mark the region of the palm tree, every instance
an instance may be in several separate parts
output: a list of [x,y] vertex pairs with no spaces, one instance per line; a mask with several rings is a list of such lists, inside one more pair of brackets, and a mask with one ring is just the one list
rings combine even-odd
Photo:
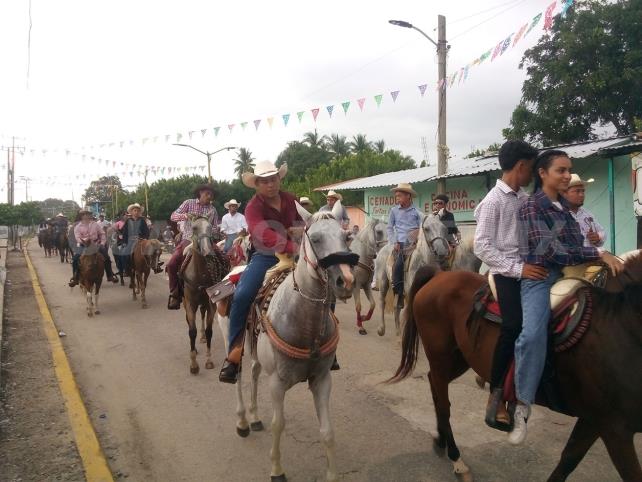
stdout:
[[374,148],[377,153],[382,154],[386,151],[385,141],[382,139],[381,139],[373,143]]
[[335,133],[336,134],[332,134],[327,142],[326,146],[331,153],[332,153],[334,158],[348,155],[350,152],[350,147],[345,137]]
[[320,136],[315,128],[314,132],[309,131],[304,134],[303,139],[303,143],[307,144],[308,146],[323,149],[325,148],[326,136]]
[[360,154],[372,150],[372,145],[366,138],[366,134],[357,134],[349,144],[351,149],[355,154]]
[[250,172],[255,166],[251,151],[246,148],[240,148],[237,152],[237,157],[234,161],[235,165],[234,171],[240,178],[243,172]]

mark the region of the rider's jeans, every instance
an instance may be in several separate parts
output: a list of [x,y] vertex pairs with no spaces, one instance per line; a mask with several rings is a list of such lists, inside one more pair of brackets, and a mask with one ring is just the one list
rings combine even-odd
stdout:
[[229,251],[232,246],[234,240],[238,237],[238,233],[235,233],[231,234],[227,234],[225,240],[224,249],[223,247],[223,252],[226,253]]
[[247,267],[243,272],[234,293],[230,314],[229,349],[233,347],[235,341],[245,328],[248,315],[251,305],[255,298],[263,282],[266,272],[279,261],[275,256],[263,254],[256,252],[252,257],[250,262]]
[[561,276],[561,271],[557,269],[550,269],[547,278],[541,281],[522,279],[521,284],[521,297],[523,321],[522,330],[515,344],[515,381],[517,397],[520,402],[529,405],[533,403],[545,365],[547,350],[548,328],[551,315],[550,296],[550,288]]
[[190,244],[190,240],[184,239],[177,245],[171,257],[166,266],[169,280],[170,293],[178,288],[178,271],[183,262],[184,258],[183,252],[185,247]]
[[406,242],[401,244],[401,249],[395,254],[397,254],[393,268],[393,276],[392,285],[394,293],[399,293],[403,295],[404,291],[404,268],[405,262],[404,249],[410,244]]

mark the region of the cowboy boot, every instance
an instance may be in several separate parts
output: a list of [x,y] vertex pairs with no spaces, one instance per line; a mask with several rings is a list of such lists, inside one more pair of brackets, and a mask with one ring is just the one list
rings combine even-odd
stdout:
[[512,422],[503,399],[503,387],[499,387],[492,390],[489,396],[485,417],[485,423],[490,427],[501,431],[508,432],[512,429]]
[[243,352],[244,336],[240,336],[241,340],[237,341],[232,347],[222,366],[219,376],[219,381],[225,383],[236,384],[240,370],[240,364]]

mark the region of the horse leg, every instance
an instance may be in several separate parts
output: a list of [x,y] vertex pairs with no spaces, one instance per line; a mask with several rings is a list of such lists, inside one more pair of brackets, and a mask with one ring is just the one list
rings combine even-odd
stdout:
[[148,270],[147,272],[139,274],[139,282],[142,305],[142,308],[145,309],[148,307],[145,294],[146,286],[148,280],[149,274]]
[[[206,342],[207,346],[207,350],[205,368],[208,369],[214,369],[214,364],[211,358],[211,344],[213,332],[212,328],[214,315],[212,306],[208,306],[206,309],[207,325],[205,332]],[[201,310],[203,309],[201,306]]]
[[448,389],[449,383],[466,371],[468,367],[460,352],[457,354],[449,353],[441,355],[439,358],[429,357],[430,371],[428,375],[436,414],[438,435],[433,444],[433,448],[438,455],[443,455],[446,448],[448,457],[453,464],[454,473],[460,482],[472,482],[473,478],[470,470],[463,461],[459,450],[456,444],[450,423],[450,405]]
[[135,301],[137,300],[136,291],[136,271],[135,267],[132,267],[130,275],[130,283],[129,288],[133,289],[132,290],[132,300]]
[[201,328],[200,332],[201,334],[200,341],[202,343],[207,343],[206,328],[205,320],[206,316],[206,306],[202,305],[200,308],[201,320]]
[[248,437],[250,433],[250,428],[246,416],[246,410],[243,397],[242,386],[242,369],[240,369],[238,373],[238,377],[236,385],[236,397],[237,401],[236,408],[236,414],[238,418],[236,426],[237,435],[243,438]]
[[92,292],[92,288],[90,288],[85,291],[85,293],[87,304],[87,316],[89,317],[93,317],[93,313]]
[[397,301],[398,297],[403,296],[403,294],[398,294],[395,298],[394,316],[395,328],[396,335],[398,343],[399,341],[400,343],[400,336],[401,332],[400,325],[400,320],[402,308],[401,309]]
[[253,359],[251,366],[251,382],[250,386],[251,394],[249,409],[250,427],[252,431],[261,431],[265,429],[262,422],[258,416],[258,405],[257,401],[258,383],[259,376],[261,372],[262,367],[259,361]]
[[272,429],[272,446],[270,454],[272,464],[271,471],[271,482],[284,482],[287,480],[281,465],[281,460],[280,443],[282,433],[285,427],[284,408],[284,400],[286,389],[285,384],[279,379],[277,369],[270,376],[270,390],[272,401],[273,410]]
[[196,309],[192,305],[190,301],[189,303],[185,303],[186,316],[186,320],[189,326],[188,333],[190,341],[190,373],[194,375],[199,373],[200,368],[196,360],[197,351],[195,345],[197,333],[195,322],[196,314]]
[[363,321],[361,313],[361,304],[360,287],[356,287],[353,291],[353,297],[355,301],[355,307],[357,319],[357,325],[359,334],[366,335],[367,331],[363,327],[362,321]]
[[379,292],[380,296],[381,310],[381,320],[377,332],[379,336],[384,336],[386,331],[385,324],[385,302],[386,298],[389,288],[389,282],[386,276],[381,282],[380,290]]
[[99,289],[100,288],[95,285],[94,286],[94,314],[98,315],[99,313],[100,315],[100,311],[98,307]]
[[642,481],[642,470],[634,445],[634,434],[615,426],[609,426],[600,433],[600,435],[605,444],[610,457],[620,477],[625,481]]
[[334,432],[331,421],[330,415],[329,402],[332,385],[331,376],[329,370],[326,373],[316,378],[311,382],[310,387],[313,394],[316,411],[320,426],[320,433],[322,442],[326,450],[327,464],[326,481],[337,482],[338,478],[336,467],[335,446]]
[[372,293],[372,289],[368,283],[364,288],[364,292],[369,302],[369,308],[368,312],[364,318],[363,316],[363,321],[369,321],[371,318],[373,314],[376,307],[376,304],[375,299]]
[[570,474],[577,466],[598,437],[599,435],[597,427],[585,418],[578,419],[563,451],[559,462],[557,466],[550,476],[547,482],[560,482],[565,481]]

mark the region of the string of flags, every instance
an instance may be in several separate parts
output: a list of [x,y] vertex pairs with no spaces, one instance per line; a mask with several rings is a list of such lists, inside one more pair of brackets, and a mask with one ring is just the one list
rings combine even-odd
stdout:
[[[264,129],[271,129],[280,125],[286,129],[292,122],[292,112],[252,120],[230,123],[169,134],[149,136],[136,139],[113,141],[81,147],[82,152],[73,152],[68,149],[41,149],[37,151],[45,156],[48,152],[64,152],[66,156],[74,155],[83,158],[127,168],[126,173],[136,172],[141,176],[141,170],[150,169],[158,171],[179,172],[181,168],[172,168],[134,163],[127,163],[108,160],[83,152],[116,148],[136,147],[164,143],[179,143],[190,140],[202,139],[208,136],[217,138],[225,133],[232,134],[239,131],[245,132],[254,125],[254,132]],[[481,65],[488,61],[492,62],[503,55],[509,48],[513,48],[542,22],[544,31],[550,30],[556,16],[564,16],[575,0],[553,0],[545,9],[523,24],[515,31],[484,52],[478,57],[437,83],[436,90],[452,88],[467,80],[472,69]],[[347,100],[333,104],[295,111],[298,124],[311,117],[315,124],[323,112],[331,119],[340,111],[346,116],[357,108],[362,113],[369,103],[379,108],[388,95],[392,103],[396,103],[401,91],[393,90],[385,94],[381,93],[371,96],[358,98],[354,100]],[[416,86],[421,98],[425,96],[429,83],[423,83]],[[31,148],[31,155],[36,151]],[[202,170],[205,166],[197,166]]]
[[[495,45],[483,53],[478,57],[448,76],[444,80],[437,83],[436,90],[450,88],[454,86],[456,81],[458,85],[466,81],[472,68],[480,65],[490,58],[490,62],[503,55],[509,48],[514,48],[522,38],[523,40],[544,18],[543,25],[544,32],[552,28],[554,21],[554,17],[559,16],[564,17],[574,0],[555,0],[547,6],[545,10],[537,14],[531,19],[520,26],[517,30],[501,40]],[[559,5],[559,12],[554,13]]]

